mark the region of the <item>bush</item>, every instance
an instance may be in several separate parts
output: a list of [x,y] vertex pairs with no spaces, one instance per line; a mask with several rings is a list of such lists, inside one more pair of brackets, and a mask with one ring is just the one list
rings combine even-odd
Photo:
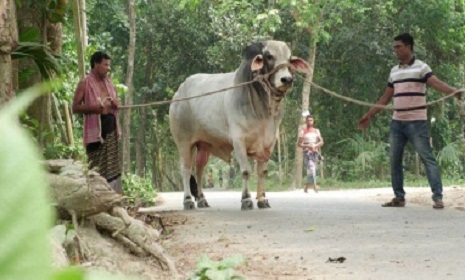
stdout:
[[122,179],[123,185],[123,189],[124,195],[130,197],[129,201],[132,206],[141,206],[145,207],[155,205],[154,200],[156,193],[152,185],[150,179],[142,178],[134,174],[126,174]]

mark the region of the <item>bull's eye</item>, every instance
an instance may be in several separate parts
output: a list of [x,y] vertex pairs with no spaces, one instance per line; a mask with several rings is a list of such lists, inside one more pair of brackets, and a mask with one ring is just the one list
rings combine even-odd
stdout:
[[268,61],[273,61],[274,60],[274,56],[270,54],[268,54],[267,53],[266,58]]

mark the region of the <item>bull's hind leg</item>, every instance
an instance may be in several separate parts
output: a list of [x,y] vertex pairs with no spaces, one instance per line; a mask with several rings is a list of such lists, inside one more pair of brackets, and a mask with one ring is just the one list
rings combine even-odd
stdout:
[[202,184],[202,180],[203,172],[207,163],[209,158],[209,154],[207,144],[203,143],[199,143],[197,146],[196,165],[196,173],[198,189],[197,207],[200,208],[204,208],[209,207],[209,205],[203,193]]
[[270,208],[270,206],[268,200],[265,196],[264,185],[264,178],[267,172],[267,162],[258,161],[257,164],[258,183],[257,192],[257,207],[261,209],[264,208]]
[[248,181],[250,172],[248,170],[244,170],[243,172],[242,170],[242,193],[241,206],[241,210],[252,210],[253,208],[253,201],[252,201],[250,193],[248,189]]
[[181,156],[181,170],[183,182],[184,194],[184,199],[183,203],[184,207],[184,210],[190,210],[195,209],[195,204],[192,198],[192,194],[190,188],[190,183],[192,168],[192,162],[193,150],[192,147],[189,151],[180,152]]

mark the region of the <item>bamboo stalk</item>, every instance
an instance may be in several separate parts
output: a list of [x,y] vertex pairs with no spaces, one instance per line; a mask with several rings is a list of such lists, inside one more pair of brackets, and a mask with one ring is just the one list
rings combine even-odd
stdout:
[[69,142],[67,143],[71,146],[74,146],[74,142],[73,129],[70,115],[69,110],[68,104],[65,100],[63,103],[63,109],[65,118],[66,128],[68,139]]

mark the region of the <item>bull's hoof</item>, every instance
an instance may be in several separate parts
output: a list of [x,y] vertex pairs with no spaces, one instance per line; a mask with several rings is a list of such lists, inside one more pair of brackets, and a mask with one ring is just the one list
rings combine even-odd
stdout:
[[251,199],[249,198],[245,199],[242,199],[241,211],[242,210],[252,210],[253,208],[253,203]]
[[267,199],[260,201],[257,202],[257,206],[259,209],[270,208],[271,208]]
[[210,207],[207,201],[205,200],[207,199],[200,199],[197,203],[197,207],[200,208],[206,208]]
[[191,200],[185,200],[183,204],[184,204],[184,210],[194,210],[195,208],[195,203]]

